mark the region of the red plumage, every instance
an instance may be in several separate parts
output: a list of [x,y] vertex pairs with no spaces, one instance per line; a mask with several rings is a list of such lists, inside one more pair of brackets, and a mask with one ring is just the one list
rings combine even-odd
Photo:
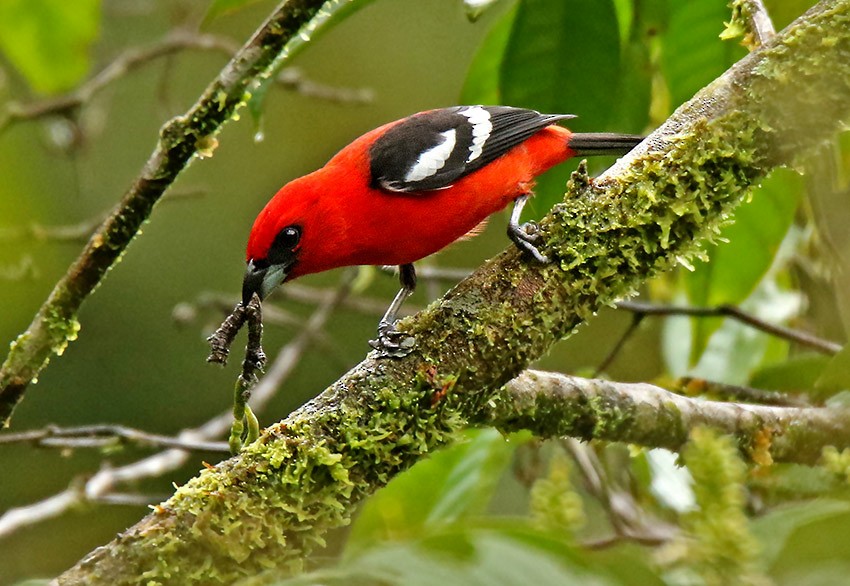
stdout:
[[344,148],[319,170],[286,184],[267,204],[253,224],[247,248],[247,259],[264,258],[276,234],[287,225],[297,224],[303,227],[297,262],[289,274],[291,278],[349,265],[400,265],[414,262],[440,250],[468,233],[489,216],[503,209],[520,195],[530,192],[535,176],[576,155],[569,147],[570,130],[557,126],[548,126],[489,164],[463,177],[448,188],[420,192],[396,193],[370,187],[369,146],[400,120],[380,127],[362,136]]
[[642,137],[618,134],[576,134],[554,123],[572,116],[543,114],[530,110],[498,106],[467,106],[422,112],[368,132],[344,148],[321,169],[285,184],[267,204],[253,224],[247,247],[248,265],[243,283],[243,304],[247,304],[255,293],[262,299],[281,282],[309,274],[349,265],[399,265],[402,288],[379,325],[379,340],[371,344],[394,357],[409,351],[400,345],[393,324],[398,308],[415,287],[414,262],[436,252],[473,231],[492,214],[515,202],[508,233],[517,246],[541,263],[549,261],[537,248],[538,238],[531,225],[518,225],[519,214],[533,187],[536,176],[576,155],[623,154],[637,144]]

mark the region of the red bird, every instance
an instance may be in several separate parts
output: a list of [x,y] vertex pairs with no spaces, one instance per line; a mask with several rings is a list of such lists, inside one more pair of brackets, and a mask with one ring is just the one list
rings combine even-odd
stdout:
[[499,106],[462,106],[422,112],[385,125],[363,135],[337,153],[323,168],[284,185],[260,212],[252,228],[247,247],[247,268],[243,283],[243,304],[247,304],[255,293],[264,299],[277,285],[300,276],[349,265],[399,265],[401,288],[379,325],[379,338],[369,344],[393,356],[407,353],[399,345],[400,336],[393,326],[399,308],[416,286],[414,262],[436,252],[474,230],[492,214],[514,203],[507,234],[519,247],[540,262],[548,261],[535,245],[539,240],[534,223],[519,224],[520,213],[534,187],[534,178],[555,165],[578,155],[624,154],[642,140],[640,136],[605,133],[574,133],[553,123],[575,117],[567,114],[542,114],[532,110]]

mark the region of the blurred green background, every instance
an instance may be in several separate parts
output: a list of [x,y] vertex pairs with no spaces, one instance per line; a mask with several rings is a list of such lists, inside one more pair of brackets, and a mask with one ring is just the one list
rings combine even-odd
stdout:
[[[470,22],[460,0],[377,0],[338,25],[299,55],[294,63],[308,80],[331,87],[369,90],[369,103],[340,103],[273,87],[265,98],[259,122],[243,109],[240,122],[227,125],[212,158],[195,161],[171,190],[177,194],[158,205],[149,224],[80,313],[81,337],[45,370],[16,413],[14,429],[102,422],[119,423],[169,435],[228,409],[237,361],[224,371],[206,364],[206,337],[222,314],[201,307],[190,321],[177,324],[172,313],[210,291],[236,299],[242,281],[244,244],[255,215],[282,184],[323,164],[337,150],[370,128],[420,110],[462,103],[503,103],[578,114],[575,130],[646,132],[747,52],[735,42],[718,39],[729,13],[724,1],[499,1],[476,22]],[[0,340],[13,340],[27,324],[80,249],[83,242],[58,242],[15,233],[24,225],[77,225],[113,207],[147,159],[163,121],[186,110],[227,60],[220,53],[188,51],[150,63],[107,87],[72,119],[54,117],[12,125],[0,137]],[[743,383],[765,366],[792,360],[788,344],[743,332],[727,322],[645,321],[606,372],[613,379],[650,381],[661,375],[690,372]],[[652,298],[707,304],[744,302],[766,277],[781,242],[808,225],[797,210],[804,183],[790,172],[770,181],[744,214],[725,262],[656,280],[647,290]],[[144,507],[91,507],[20,531],[0,543],[0,584],[58,573],[144,515]],[[150,45],[175,29],[198,27],[211,3],[198,1],[113,0],[90,4],[101,20],[94,28],[88,72],[96,72],[127,48]],[[0,511],[48,497],[105,465],[120,465],[145,453],[131,448],[109,455],[0,447]],[[340,309],[326,328],[327,345],[308,351],[278,397],[259,416],[264,423],[276,421],[314,395],[363,357],[379,316]],[[781,320],[792,317],[821,335],[843,338],[842,320],[833,317],[843,306],[815,275],[807,281],[785,265],[758,294],[768,299],[764,316]],[[630,314],[608,310],[541,361],[540,367],[567,372],[593,372],[632,320]],[[27,103],[38,100],[8,47],[21,44],[10,36],[24,3],[0,0],[0,42],[7,60],[0,62],[0,100]],[[425,264],[471,269],[507,246],[504,215],[496,215],[482,236],[450,247]],[[243,42],[275,4],[263,0],[205,22],[201,30]],[[504,468],[491,510],[498,514],[521,514],[527,506],[527,489]],[[571,166],[566,164],[541,181],[533,213],[540,215],[561,196]],[[196,454],[184,469],[134,488],[140,492],[165,495],[196,472],[205,456]],[[358,282],[358,294],[389,302],[397,287],[394,276],[366,271]],[[776,0],[767,3],[778,26],[786,24],[813,2]],[[294,335],[293,328],[267,327],[265,345],[271,356]],[[341,276],[338,271],[302,279],[313,287],[335,287]],[[420,307],[448,286],[421,287],[410,303]],[[299,317],[308,316],[314,305],[287,301],[282,307]],[[743,363],[733,361],[734,341],[749,343]],[[805,287],[809,304],[801,318],[796,295]]]

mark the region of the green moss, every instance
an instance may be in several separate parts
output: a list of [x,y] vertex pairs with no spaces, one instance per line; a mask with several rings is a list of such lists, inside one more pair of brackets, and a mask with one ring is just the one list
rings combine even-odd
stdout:
[[724,23],[725,27],[723,31],[720,35],[720,39],[729,40],[742,37],[741,44],[752,50],[758,45],[753,33],[750,29],[755,6],[753,0],[732,0],[728,3],[731,9],[731,18],[729,22]]
[[46,325],[49,331],[51,339],[55,340],[52,350],[56,355],[61,356],[67,347],[68,343],[77,339],[81,326],[78,320],[74,316],[70,317],[65,316],[54,310],[46,321]]
[[822,450],[821,462],[822,466],[829,472],[846,484],[850,482],[850,449],[845,449],[839,452],[834,446],[827,446]]
[[285,421],[266,430],[259,440],[245,447],[240,457],[206,470],[185,485],[160,509],[163,519],[182,519],[173,529],[164,523],[153,537],[149,528],[146,539],[156,542],[157,565],[146,573],[145,580],[166,580],[172,575],[167,560],[178,559],[188,567],[204,568],[204,583],[227,583],[263,568],[280,567],[282,563],[300,564],[315,547],[322,547],[324,530],[347,524],[353,505],[415,461],[451,440],[467,422],[459,413],[463,400],[454,393],[456,374],[439,374],[433,367],[423,366],[410,384],[399,387],[376,383],[368,393],[355,397],[339,397],[339,408],[321,413],[298,412]]
[[758,566],[759,545],[750,531],[749,522],[744,511],[746,467],[740,459],[734,442],[729,436],[721,436],[709,428],[695,428],[691,434],[691,438],[682,455],[694,480],[693,487],[698,508],[682,520],[686,532],[682,539],[686,552],[683,562],[700,576],[707,586],[722,586],[728,584],[769,584]]
[[570,460],[559,449],[553,455],[549,463],[549,471],[547,476],[537,479],[532,487],[530,495],[530,510],[533,522],[545,530],[572,538],[585,524],[586,520],[581,496],[577,493],[570,477],[571,469]]

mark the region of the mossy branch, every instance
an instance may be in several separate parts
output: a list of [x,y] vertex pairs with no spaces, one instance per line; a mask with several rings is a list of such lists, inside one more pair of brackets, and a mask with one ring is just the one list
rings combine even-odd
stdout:
[[0,427],[8,426],[12,412],[23,397],[29,384],[47,364],[52,354],[61,355],[68,343],[76,339],[80,327],[76,317],[81,305],[117,262],[167,189],[196,154],[208,154],[216,145],[215,137],[222,127],[250,97],[251,93],[292,54],[293,44],[299,46],[335,13],[365,4],[370,0],[288,0],[282,3],[235,55],[187,113],[168,121],[160,130],[160,139],[142,170],[118,205],[97,230],[64,276],[60,279],[26,331],[11,344],[10,351],[0,370]]
[[96,550],[57,580],[61,584],[148,584],[227,583],[270,567],[297,567],[316,546],[321,546],[326,530],[346,524],[356,504],[434,450],[452,441],[455,433],[492,410],[500,388],[601,307],[632,293],[648,277],[698,255],[700,244],[710,240],[753,185],[776,166],[789,163],[799,151],[831,137],[850,108],[850,0],[825,0],[698,94],[637,149],[597,180],[575,175],[566,198],[541,222],[546,254],[557,260],[549,267],[527,262],[512,248],[487,263],[438,302],[399,326],[417,337],[417,349],[402,360],[378,360],[374,353],[316,398],[271,428],[239,455],[199,474],[147,517],[107,545]]
[[572,437],[584,440],[606,440],[680,451],[689,440],[690,432],[701,426],[710,426],[735,437],[742,455],[756,464],[765,465],[774,462],[814,464],[820,461],[825,446],[832,446],[839,451],[850,447],[850,410],[807,407],[784,407],[712,401],[681,396],[650,384],[613,382],[538,371],[525,371],[499,391],[487,408],[480,412],[474,422],[495,427],[505,432],[529,430],[541,437]]

